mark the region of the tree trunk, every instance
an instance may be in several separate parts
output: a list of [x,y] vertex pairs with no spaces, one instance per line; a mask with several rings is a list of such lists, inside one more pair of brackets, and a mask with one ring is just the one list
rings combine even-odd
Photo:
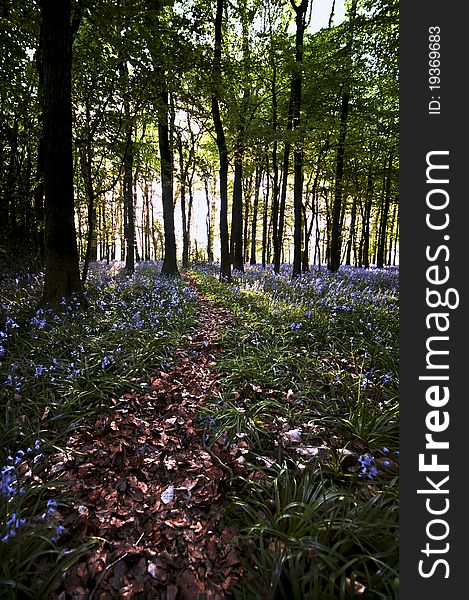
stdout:
[[395,204],[393,205],[391,221],[390,226],[390,231],[389,242],[388,253],[387,264],[389,265],[393,264],[393,245],[397,235],[395,231],[396,224],[398,203],[396,198]]
[[370,165],[369,170],[366,193],[363,222],[362,241],[362,247],[360,265],[366,268],[370,266],[369,260],[370,240],[370,228],[371,210],[374,188],[372,174],[372,168]]
[[251,236],[251,247],[250,264],[255,265],[257,261],[256,260],[257,231],[257,226],[258,210],[259,200],[260,186],[262,174],[262,169],[258,164],[256,168],[255,181],[255,185],[253,207],[252,227]]
[[268,240],[268,212],[269,204],[270,186],[269,163],[269,156],[267,153],[266,160],[266,188],[264,194],[263,221],[262,251],[262,267],[265,268],[266,266],[266,259]]
[[41,305],[58,305],[61,299],[76,294],[81,303],[85,303],[80,277],[79,262],[74,217],[71,82],[72,53],[71,0],[40,0],[41,17],[42,61],[44,80],[42,100],[44,151],[45,223],[45,278]]
[[[280,193],[279,212],[277,232],[277,236],[278,240],[277,245],[277,254],[274,258],[274,270],[277,274],[280,270],[281,255],[283,247],[283,240],[285,224],[286,201],[290,158],[290,152],[291,144],[287,139],[284,144],[281,185]],[[291,131],[293,126],[292,120],[293,108],[292,94],[290,94],[290,98],[287,122],[287,131]]]
[[182,225],[183,244],[182,255],[182,264],[184,267],[188,265],[189,261],[189,245],[188,234],[187,219],[186,196],[186,172],[184,162],[182,136],[177,132],[177,138],[179,158],[180,184],[181,215]]
[[355,238],[356,217],[357,199],[355,195],[353,198],[351,211],[350,222],[349,234],[347,244],[347,248],[345,262],[346,265],[351,265],[351,261],[352,249],[354,244]]
[[125,256],[125,269],[130,275],[135,271],[135,218],[133,196],[133,156],[134,152],[133,145],[133,127],[130,118],[130,110],[128,100],[124,100],[124,105],[127,123],[126,141],[124,159],[123,193],[124,199],[124,236],[126,249]]
[[233,192],[232,215],[231,233],[232,255],[232,259],[233,269],[240,271],[244,271],[243,256],[243,212],[242,208],[243,198],[242,190],[243,168],[243,161],[240,137],[242,134],[238,130],[234,161],[234,175]]
[[86,281],[90,262],[97,260],[96,214],[95,196],[92,173],[92,158],[93,154],[90,127],[91,117],[89,103],[86,101],[87,135],[84,146],[81,153],[81,165],[82,175],[85,191],[88,207],[88,225],[87,242],[84,263],[82,271],[82,284],[84,285]]
[[384,192],[383,204],[380,222],[376,263],[378,268],[383,268],[384,264],[385,256],[386,239],[387,225],[389,211],[391,191],[391,183],[392,165],[393,157],[391,152],[389,160],[389,164],[386,176],[385,193]]
[[178,275],[176,244],[174,218],[173,187],[173,160],[169,134],[169,95],[167,90],[160,92],[159,97],[161,104],[158,123],[158,133],[161,167],[162,195],[164,230],[164,258],[161,273],[167,275]]
[[214,259],[213,250],[213,243],[214,221],[214,213],[215,207],[210,195],[208,182],[208,178],[204,178],[204,186],[206,199],[207,209],[206,222],[207,244],[207,258],[208,262],[212,263]]
[[[302,79],[303,45],[306,16],[309,0],[302,0],[298,7],[293,0],[290,1],[296,13],[296,36],[295,40],[296,56],[295,73],[291,85],[292,111],[293,129],[299,133],[301,121]],[[302,240],[303,176],[303,151],[300,136],[299,134],[295,144],[294,153],[294,190],[293,194],[294,210],[294,235],[293,233],[294,244],[293,277],[300,276],[302,267]]]
[[219,100],[221,81],[221,60],[222,28],[224,0],[217,0],[215,27],[214,60],[213,65],[214,87],[211,99],[211,103],[212,113],[216,135],[216,140],[219,153],[220,165],[219,175],[220,195],[220,248],[221,252],[220,271],[220,278],[227,281],[231,281],[231,269],[229,251],[228,212],[228,154],[225,136],[220,114],[219,104]]
[[329,270],[333,272],[338,270],[340,266],[342,238],[340,226],[342,207],[343,183],[345,141],[347,128],[347,124],[349,101],[349,95],[347,91],[343,93],[342,100],[339,139],[337,153],[336,164],[335,192],[332,213],[332,221],[330,245],[329,258]]

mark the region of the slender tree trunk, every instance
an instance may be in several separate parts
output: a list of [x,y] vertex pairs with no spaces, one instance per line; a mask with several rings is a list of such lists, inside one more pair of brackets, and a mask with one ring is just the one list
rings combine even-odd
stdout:
[[161,273],[167,275],[178,275],[176,244],[174,218],[173,187],[173,161],[172,150],[170,144],[170,135],[168,119],[169,117],[169,95],[167,90],[163,90],[159,95],[161,106],[159,114],[158,129],[158,133],[161,167],[162,195],[164,227],[164,258]]
[[18,202],[17,183],[18,161],[18,138],[19,128],[18,117],[15,115],[10,137],[9,141],[10,145],[9,162],[6,177],[6,188],[4,192],[6,200],[6,211],[9,219],[2,225],[7,229],[8,235],[8,239],[12,253],[16,253],[19,249],[18,228],[18,218],[17,214]]
[[41,263],[43,262],[44,258],[44,146],[43,135],[41,131],[38,143],[36,163],[36,183],[33,196],[36,233],[36,245],[39,255]]
[[290,1],[296,13],[296,37],[295,41],[296,53],[296,57],[295,74],[291,83],[293,115],[293,128],[299,134],[294,147],[294,189],[293,193],[294,211],[294,244],[293,277],[301,275],[302,261],[302,234],[303,182],[303,150],[299,132],[301,123],[302,79],[303,44],[306,16],[309,0],[301,0],[300,5],[296,5],[294,0]]
[[259,164],[256,168],[255,179],[255,185],[253,207],[252,227],[251,236],[251,247],[250,264],[255,266],[256,262],[257,231],[257,226],[258,210],[259,202],[260,186],[262,175],[262,170]]
[[265,268],[266,266],[266,262],[268,246],[268,213],[269,205],[270,185],[269,162],[269,157],[267,153],[266,160],[266,186],[264,194],[263,221],[262,251],[262,267]]
[[194,174],[193,171],[191,176],[188,180],[188,187],[189,197],[188,206],[187,229],[187,252],[190,260],[191,254],[191,230],[192,216],[194,196],[193,193],[193,178]]
[[251,213],[252,209],[252,181],[253,177],[251,173],[250,177],[244,177],[243,188],[244,205],[243,246],[243,262],[245,263],[249,262],[252,219]]
[[396,201],[393,206],[390,226],[389,229],[390,230],[389,241],[388,251],[387,264],[390,265],[392,264],[393,251],[393,247],[394,241],[396,235],[395,230],[398,202]]
[[45,279],[41,305],[57,305],[62,298],[76,294],[81,302],[85,303],[80,277],[79,262],[74,217],[71,81],[72,53],[71,0],[40,0],[41,17],[42,61],[44,80],[42,99],[44,150],[45,220]]
[[365,200],[363,224],[362,241],[361,265],[368,269],[370,265],[369,259],[370,249],[370,229],[371,209],[374,189],[371,164],[369,170],[366,193]]
[[82,150],[81,155],[81,165],[82,175],[88,207],[88,223],[87,242],[84,263],[82,273],[82,284],[84,285],[86,281],[90,262],[97,260],[96,212],[95,196],[92,173],[92,142],[90,132],[90,123],[91,117],[89,103],[86,103],[87,133],[87,137],[85,142],[85,146]]
[[124,198],[124,229],[125,251],[125,269],[130,275],[135,271],[135,220],[133,196],[133,162],[134,158],[133,137],[133,126],[130,117],[130,108],[128,99],[124,99],[124,105],[125,115],[127,124],[125,150],[124,159],[123,194]]
[[130,124],[127,133],[126,147],[124,159],[124,177],[123,175],[125,216],[124,227],[125,257],[125,269],[130,274],[134,272],[135,268],[135,218],[133,196],[133,150],[132,127]]
[[182,252],[182,264],[184,267],[188,265],[189,261],[189,248],[188,233],[187,218],[186,195],[186,174],[183,150],[182,138],[180,134],[177,135],[179,159],[180,181],[181,218],[182,222],[183,247]]
[[[272,153],[272,170],[273,174],[272,191],[272,224],[273,222],[272,236],[274,260],[274,270],[277,274],[280,270],[281,254],[281,236],[279,218],[279,179],[278,156],[278,143],[276,137],[278,126],[277,89],[277,67],[274,59],[272,67],[272,84],[271,88],[272,94],[272,127],[274,134],[274,139]],[[291,120],[291,109],[289,109],[290,116],[288,123],[290,130],[292,125]]]
[[232,261],[234,270],[244,271],[243,256],[243,212],[242,207],[243,197],[242,190],[243,168],[243,159],[240,138],[242,134],[239,130],[236,145],[234,161],[234,175],[233,192],[232,215],[231,233],[232,253]]
[[222,28],[224,4],[224,0],[217,0],[215,26],[214,60],[213,63],[214,87],[211,99],[211,105],[220,163],[219,177],[220,195],[220,248],[221,252],[220,271],[220,278],[227,281],[231,280],[230,250],[229,243],[228,220],[228,153],[225,136],[220,114],[219,101],[221,82],[221,58],[222,36]]
[[394,241],[394,249],[392,263],[394,267],[397,263],[398,242],[399,232],[399,219],[396,219],[396,229]]
[[340,227],[340,223],[342,208],[343,182],[344,162],[345,144],[349,103],[349,96],[348,92],[344,92],[342,99],[339,139],[337,152],[336,165],[335,192],[332,213],[332,220],[331,235],[329,257],[329,270],[333,272],[338,270],[340,266],[342,238]]
[[[283,248],[283,241],[285,226],[286,201],[288,185],[288,180],[290,160],[290,154],[291,144],[287,139],[284,144],[284,148],[282,168],[282,172],[279,209],[278,226],[277,234],[278,238],[278,246],[277,257],[274,257],[274,270],[277,274],[280,270],[280,259]],[[290,95],[289,110],[287,120],[287,132],[292,131],[293,124],[292,120],[293,114],[293,106],[292,95]]]
[[386,236],[391,193],[391,185],[392,165],[393,157],[391,152],[386,177],[385,191],[383,200],[383,204],[380,222],[376,263],[378,268],[383,268],[385,258]]
[[212,200],[210,196],[209,186],[207,176],[204,179],[204,185],[207,208],[206,222],[207,244],[207,258],[208,262],[212,263],[214,259],[213,252],[213,242],[214,220],[214,211],[215,207]]
[[357,205],[357,199],[355,195],[353,198],[351,211],[350,222],[349,234],[347,244],[347,249],[345,261],[345,265],[351,265],[351,261],[352,249],[354,242],[355,238],[355,234]]

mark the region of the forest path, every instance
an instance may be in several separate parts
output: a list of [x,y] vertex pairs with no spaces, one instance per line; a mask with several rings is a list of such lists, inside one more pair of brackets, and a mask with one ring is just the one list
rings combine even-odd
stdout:
[[212,450],[205,445],[204,424],[195,413],[207,397],[216,391],[219,375],[214,369],[216,356],[220,351],[220,333],[235,324],[233,314],[206,301],[196,289],[193,281],[189,280],[200,306],[198,324],[186,338],[186,342],[174,355],[168,370],[154,374],[146,391],[127,392],[90,427],[70,440],[68,453],[55,456],[56,469],[69,494],[75,499],[74,508],[63,515],[65,528],[73,535],[102,537],[108,541],[103,546],[90,551],[69,569],[53,598],[63,600],[159,599],[166,600],[196,600],[202,598],[217,600],[230,597],[228,589],[239,576],[240,565],[236,549],[229,543],[235,532],[234,528],[222,528],[221,519],[230,476],[241,467],[227,449],[215,443]]

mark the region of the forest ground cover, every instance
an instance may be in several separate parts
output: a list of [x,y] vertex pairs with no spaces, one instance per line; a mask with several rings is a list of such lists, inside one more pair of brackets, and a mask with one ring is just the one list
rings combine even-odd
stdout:
[[[397,271],[342,269],[334,275],[318,268],[292,282],[288,269],[279,275],[255,267],[235,276],[232,284],[218,282],[216,268],[200,264],[186,274],[203,296],[181,282],[155,277],[155,267],[144,266],[133,280],[96,271],[89,292],[92,310],[83,315],[71,303],[61,315],[34,313],[34,286],[13,281],[2,307],[5,323],[2,340],[2,404],[5,414],[2,444],[11,454],[2,458],[2,585],[16,586],[52,585],[51,556],[55,554],[55,576],[68,569],[68,589],[62,580],[62,598],[84,585],[89,597],[106,598],[114,583],[122,597],[146,597],[135,582],[148,581],[166,597],[199,597],[279,598],[397,598],[397,512],[398,433],[397,410]],[[183,546],[193,562],[176,563]],[[195,320],[199,303],[199,332],[189,329]],[[148,540],[147,522],[160,536]],[[152,545],[159,551],[157,557],[144,554]],[[225,588],[212,573],[223,574]],[[102,542],[107,535],[112,537],[114,546]],[[170,576],[181,575],[178,586]]]
[[243,439],[249,444],[244,459],[253,473],[263,471],[263,477],[247,477],[243,488],[233,496],[235,521],[241,526],[239,536],[249,557],[245,575],[239,583],[239,598],[343,598],[350,597],[393,598],[398,597],[398,369],[398,270],[344,268],[333,274],[318,268],[292,281],[288,267],[280,275],[254,267],[236,274],[232,284],[221,283],[209,266],[196,269],[198,284],[207,297],[234,312],[238,326],[223,338],[224,351],[218,365],[224,374],[219,394],[207,402],[203,412],[212,419],[216,437],[223,433],[229,441]]

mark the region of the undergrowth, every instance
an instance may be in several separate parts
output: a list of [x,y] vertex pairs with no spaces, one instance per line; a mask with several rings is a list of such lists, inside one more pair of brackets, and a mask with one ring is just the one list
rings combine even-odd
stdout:
[[202,413],[211,420],[214,436],[224,435],[228,444],[241,438],[249,444],[250,475],[234,495],[231,519],[240,527],[239,542],[246,556],[245,575],[235,591],[238,598],[287,599],[365,598],[398,599],[398,334],[398,270],[341,268],[336,274],[315,268],[293,281],[288,267],[278,274],[255,267],[234,274],[232,283],[220,282],[216,270],[208,266],[196,266],[192,272],[206,298],[234,312],[238,325],[223,338],[224,351],[217,366],[223,373],[220,392],[206,403]]
[[[133,276],[127,276],[118,265],[98,265],[92,270],[87,287],[88,309],[82,310],[75,298],[64,300],[59,311],[37,309],[42,283],[42,276],[20,276],[3,281],[0,317],[0,454],[1,478],[0,501],[0,588],[7,598],[33,597],[44,600],[62,573],[88,548],[102,540],[90,539],[81,544],[68,538],[60,519],[60,503],[64,497],[54,477],[46,480],[42,477],[49,453],[66,452],[67,440],[78,429],[85,427],[91,419],[124,391],[144,385],[145,374],[165,365],[184,332],[193,324],[196,306],[191,290],[179,279],[159,276],[159,265],[141,263]],[[56,566],[50,573],[50,556],[55,556]],[[75,549],[68,551],[63,539]]]

